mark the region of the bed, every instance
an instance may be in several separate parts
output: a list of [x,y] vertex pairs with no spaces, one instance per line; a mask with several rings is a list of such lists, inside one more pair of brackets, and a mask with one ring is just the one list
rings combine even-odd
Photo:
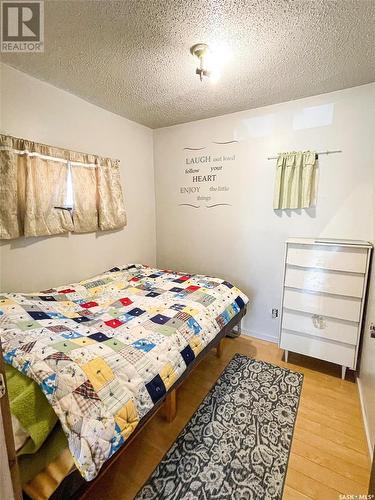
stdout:
[[[32,294],[13,293],[0,295],[0,327],[4,360],[17,379],[17,373],[34,385],[34,398],[41,397],[58,422],[51,422],[44,432],[45,439],[23,459],[32,463],[37,461],[32,455],[48,445],[54,450],[54,460],[58,459],[68,445],[72,463],[86,481],[93,481],[103,468],[107,467],[162,403],[166,402],[171,419],[173,417],[175,388],[207,351],[219,343],[220,339],[238,323],[246,311],[247,297],[237,288],[227,281],[212,277],[156,269],[137,264],[114,268],[102,274],[81,282]],[[33,406],[37,413],[42,404],[35,399]],[[34,425],[41,424],[36,414]],[[24,446],[31,446],[27,439],[20,452]],[[61,449],[56,452],[56,441]]]

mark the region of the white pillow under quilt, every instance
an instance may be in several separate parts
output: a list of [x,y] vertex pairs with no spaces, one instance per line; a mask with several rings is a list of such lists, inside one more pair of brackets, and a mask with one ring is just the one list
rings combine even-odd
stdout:
[[27,432],[23,427],[17,418],[12,414],[11,416],[13,431],[16,451],[19,451],[25,443],[30,436]]

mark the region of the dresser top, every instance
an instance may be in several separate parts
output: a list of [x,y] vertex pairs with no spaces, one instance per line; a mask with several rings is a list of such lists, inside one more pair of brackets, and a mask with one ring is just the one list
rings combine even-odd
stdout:
[[361,247],[372,248],[372,244],[368,241],[362,240],[338,239],[332,238],[290,238],[285,242],[290,243],[298,244],[319,245],[332,245],[354,247]]

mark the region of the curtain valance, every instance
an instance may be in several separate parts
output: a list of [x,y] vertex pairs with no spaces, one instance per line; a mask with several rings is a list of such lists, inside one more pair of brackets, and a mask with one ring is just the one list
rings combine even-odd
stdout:
[[94,155],[67,150],[5,135],[0,135],[0,239],[10,239],[19,237],[41,236],[73,232],[87,232],[120,228],[126,226],[126,215],[120,179],[119,161]]
[[276,170],[276,174],[273,209],[286,209],[307,208],[316,204],[316,166],[317,168],[316,152],[310,151],[298,152],[282,153],[278,155]]

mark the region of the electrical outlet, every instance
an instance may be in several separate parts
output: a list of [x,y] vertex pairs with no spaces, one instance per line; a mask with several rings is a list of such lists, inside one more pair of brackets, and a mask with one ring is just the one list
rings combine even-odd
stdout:
[[279,310],[277,308],[273,308],[272,311],[272,318],[274,319],[278,318],[279,314]]
[[375,324],[373,323],[371,323],[370,326],[370,336],[373,338],[375,338]]

